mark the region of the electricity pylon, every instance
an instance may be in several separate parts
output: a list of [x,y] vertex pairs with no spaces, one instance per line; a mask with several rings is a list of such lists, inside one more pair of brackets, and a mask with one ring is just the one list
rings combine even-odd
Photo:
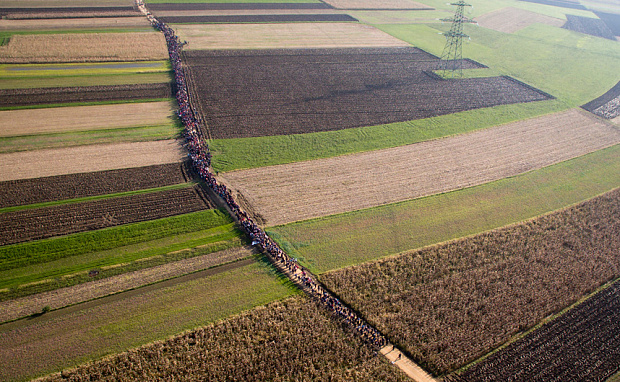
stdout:
[[446,44],[442,53],[439,64],[439,70],[444,72],[442,74],[444,78],[461,78],[463,74],[462,69],[463,64],[462,57],[462,44],[463,38],[469,38],[469,36],[463,33],[463,23],[474,23],[476,22],[464,16],[464,7],[473,5],[461,1],[449,4],[457,7],[453,18],[443,19],[440,21],[453,22],[450,31],[443,33],[446,37]]

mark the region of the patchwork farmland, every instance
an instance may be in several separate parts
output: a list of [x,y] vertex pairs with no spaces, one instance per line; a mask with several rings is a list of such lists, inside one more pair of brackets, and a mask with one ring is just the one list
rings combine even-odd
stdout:
[[[481,23],[464,29],[472,38],[463,44],[465,78],[446,80],[436,70],[449,24],[438,21],[453,16],[454,8],[437,0],[325,0],[251,1],[103,0],[94,5],[86,0],[7,0],[0,7],[0,201],[0,380],[204,379],[401,381],[524,380],[614,380],[620,364],[613,350],[618,335],[611,306],[616,305],[618,208],[620,135],[618,93],[620,54],[618,42],[567,28],[613,22],[613,8],[600,2],[477,0],[468,15]],[[598,332],[570,330],[589,325],[606,328]],[[587,345],[592,357],[573,351]],[[553,368],[544,359],[558,353]]]

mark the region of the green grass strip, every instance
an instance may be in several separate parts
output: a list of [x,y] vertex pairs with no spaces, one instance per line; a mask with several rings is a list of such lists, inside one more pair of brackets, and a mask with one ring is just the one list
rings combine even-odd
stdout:
[[129,75],[171,72],[171,67],[169,61],[157,60],[159,61],[140,61],[108,62],[78,63],[57,63],[35,64],[4,64],[0,65],[0,79],[4,80],[12,78],[18,79],[37,78],[56,78],[78,76],[94,77],[98,76],[119,75]]
[[298,259],[313,272],[321,273],[342,267],[354,265],[401,252],[478,233],[524,220],[591,198],[620,186],[620,144],[606,149],[535,171],[466,189],[393,204],[269,228],[267,232],[290,254]]
[[145,2],[148,9],[148,4],[173,3],[320,3],[320,0],[236,0],[232,1],[226,0],[147,0]]
[[134,103],[155,102],[170,101],[172,98],[155,98],[151,99],[134,99],[118,100],[102,101],[84,102],[62,103],[57,103],[34,105],[16,106],[0,107],[0,111],[10,110],[35,109],[61,107],[87,106],[98,105],[120,104],[127,103]]
[[501,124],[559,111],[566,109],[564,104],[555,100],[492,107],[412,121],[318,133],[234,139],[213,140],[209,145],[214,156],[213,163],[214,169],[221,172],[330,157],[405,145],[494,126]]
[[84,254],[162,238],[221,226],[232,222],[230,216],[225,212],[218,210],[206,210],[172,217],[108,228],[60,237],[0,247],[0,271],[7,270]]
[[170,72],[164,70],[163,72],[133,73],[85,75],[63,76],[17,77],[13,78],[0,76],[0,89],[24,89],[43,88],[66,87],[106,86],[120,85],[139,84],[163,83],[171,81]]
[[186,182],[188,183],[183,183],[159,187],[132,191],[101,195],[79,198],[54,201],[25,205],[0,208],[0,213],[10,212],[28,209],[41,208],[53,206],[99,200],[127,196],[158,192],[179,189],[192,187],[197,183],[193,182]]

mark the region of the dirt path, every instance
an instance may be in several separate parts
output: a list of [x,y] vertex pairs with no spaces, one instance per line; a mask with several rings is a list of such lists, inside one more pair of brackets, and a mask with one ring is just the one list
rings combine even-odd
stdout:
[[427,373],[398,349],[391,344],[389,344],[380,349],[380,353],[386,357],[391,362],[402,370],[406,374],[416,382],[436,382],[436,380]]
[[241,193],[270,226],[398,202],[472,186],[508,177],[554,164],[610,146],[620,142],[620,131],[616,126],[580,109],[573,109],[568,111],[482,130],[471,133],[387,149],[318,160],[225,173],[219,177],[232,189]]

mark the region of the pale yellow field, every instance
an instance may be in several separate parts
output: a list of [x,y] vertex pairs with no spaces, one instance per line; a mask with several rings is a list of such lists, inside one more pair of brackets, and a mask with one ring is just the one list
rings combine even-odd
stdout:
[[187,156],[181,141],[173,140],[163,140],[157,141],[109,144],[105,145],[92,145],[55,149],[0,154],[0,181],[33,178],[58,175],[137,167],[179,162]]
[[491,12],[475,19],[480,26],[501,32],[508,33],[513,33],[535,23],[540,23],[552,26],[560,27],[566,22],[563,20],[521,9],[508,7]]
[[156,60],[169,59],[163,34],[154,31],[152,32],[128,33],[114,33],[56,34],[24,35],[13,35],[7,45],[0,47],[0,63],[58,62],[78,62],[111,61]]
[[128,28],[151,27],[146,17],[139,17],[113,17],[91,18],[76,18],[54,19],[18,20],[0,19],[0,30],[11,31],[38,30],[75,29],[89,29],[112,28]]
[[266,49],[289,48],[329,48],[352,47],[382,47],[409,46],[406,42],[397,39],[373,27],[365,25],[352,23],[281,23],[277,24],[223,24],[181,25],[175,26],[180,39],[189,41],[186,49]]
[[148,102],[146,103],[139,103],[104,105],[69,107],[0,111],[0,137],[74,131],[81,131],[130,127],[139,126],[152,126],[170,124],[173,120],[173,108],[170,102]]
[[433,8],[423,4],[409,0],[324,0],[324,2],[336,8],[343,9],[418,9]]
[[471,133],[400,147],[332,158],[225,173],[219,177],[235,192],[241,193],[270,226],[382,205],[472,186],[512,176],[573,158],[620,142],[620,129],[580,109],[573,109],[568,111],[499,126]]

